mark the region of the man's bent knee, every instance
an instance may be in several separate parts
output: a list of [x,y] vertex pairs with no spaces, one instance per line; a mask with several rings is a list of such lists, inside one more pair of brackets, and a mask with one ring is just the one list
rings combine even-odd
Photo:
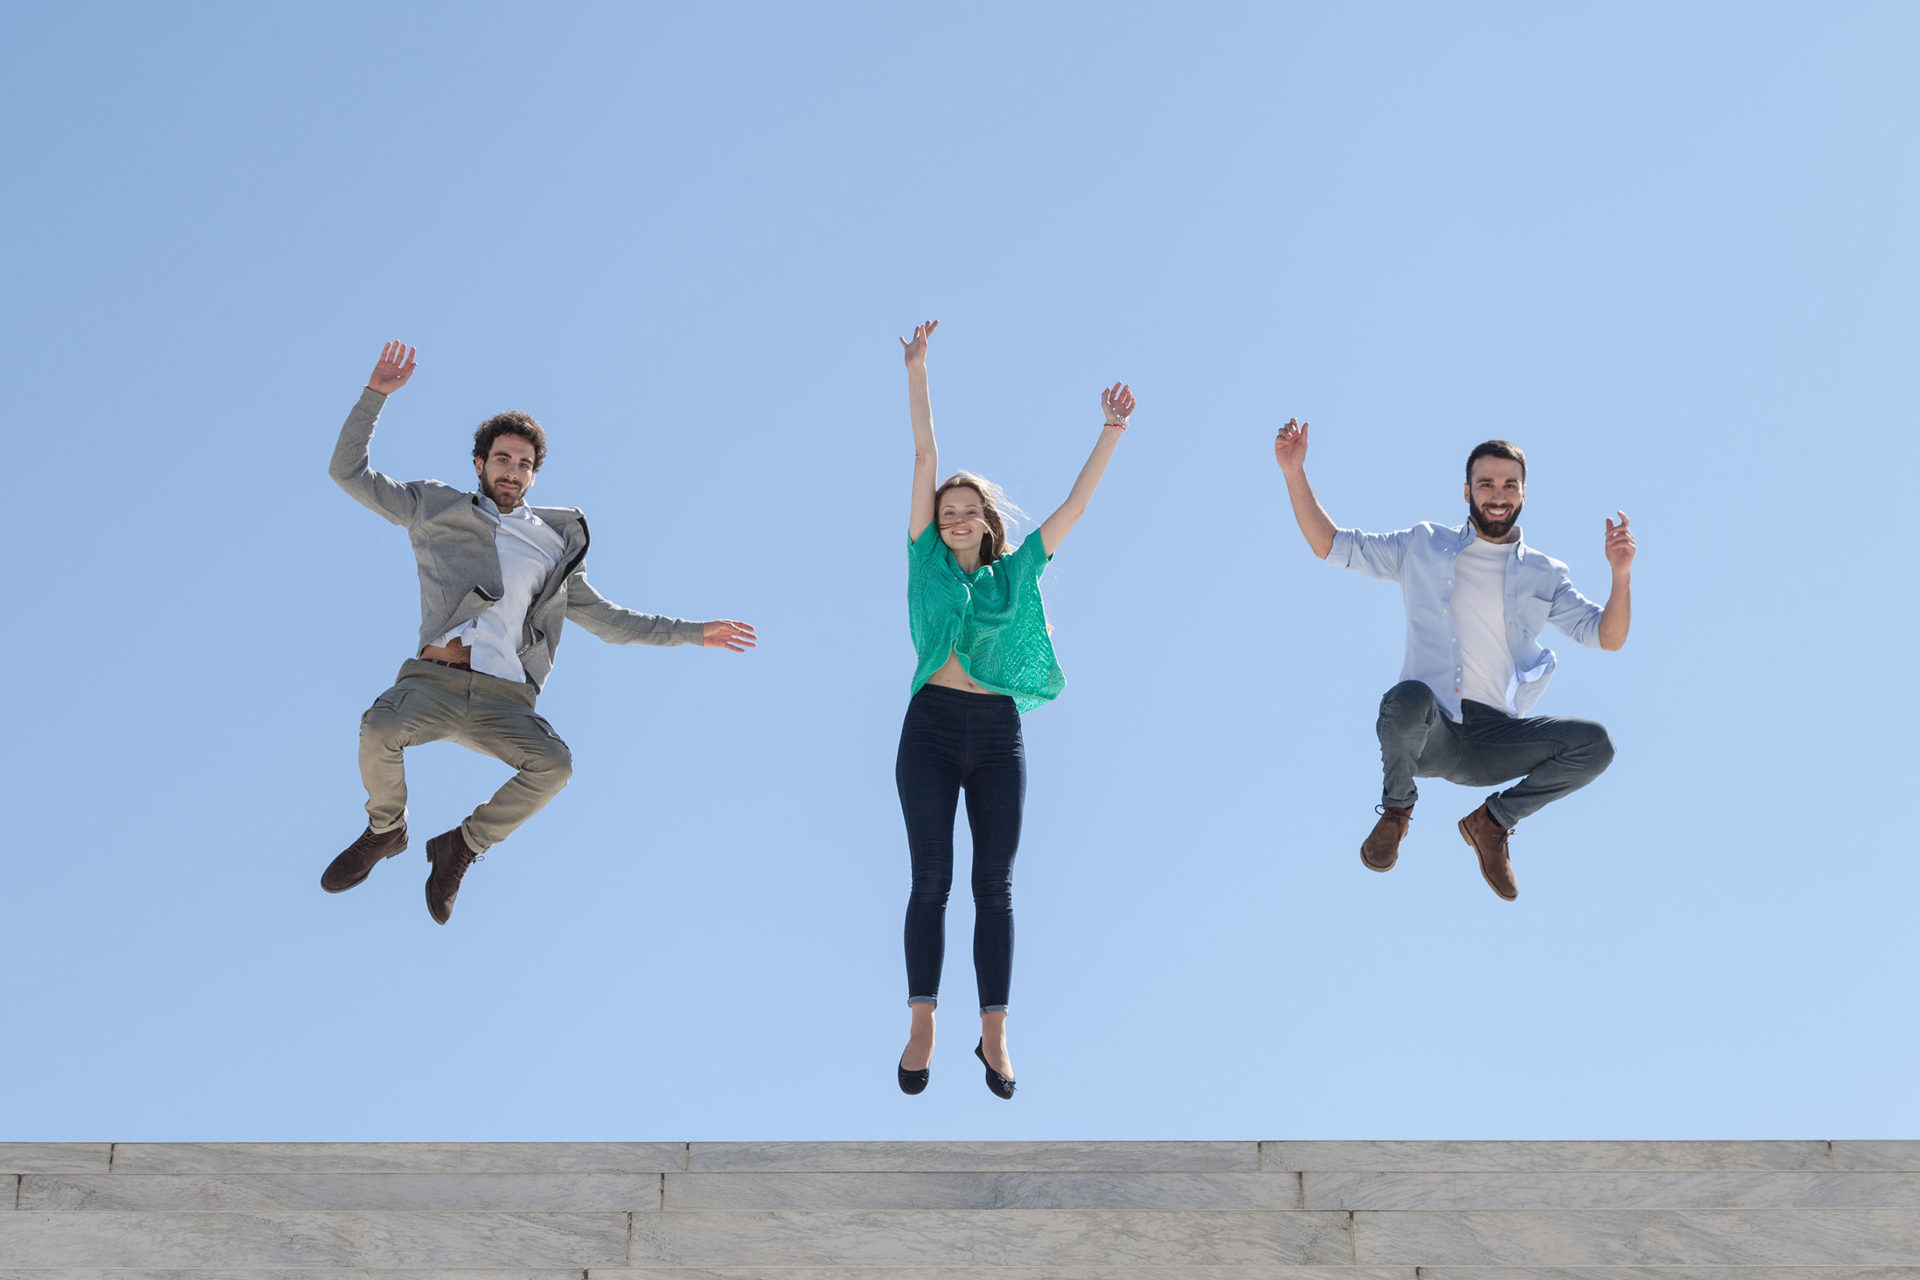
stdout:
[[377,704],[361,717],[360,738],[363,748],[369,746],[384,750],[396,750],[408,746],[408,727],[400,713],[391,708]]
[[1382,721],[1403,724],[1427,720],[1438,706],[1431,688],[1421,681],[1407,680],[1396,685],[1382,697],[1378,716]]
[[1592,774],[1596,775],[1605,770],[1614,759],[1616,749],[1610,734],[1603,725],[1592,723],[1587,726],[1589,731],[1579,748],[1579,755]]
[[573,771],[573,763],[570,749],[558,739],[549,739],[544,748],[537,752],[523,767],[524,771],[537,775],[555,791],[564,787],[570,779]]

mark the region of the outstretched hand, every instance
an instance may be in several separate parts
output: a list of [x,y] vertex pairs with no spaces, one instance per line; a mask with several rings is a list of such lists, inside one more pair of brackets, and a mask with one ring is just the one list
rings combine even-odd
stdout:
[[741,652],[757,646],[754,628],[750,624],[731,620],[717,620],[702,623],[702,643],[704,647],[722,647],[734,652]]
[[369,388],[384,395],[390,394],[407,383],[415,369],[415,350],[402,342],[394,341],[384,345],[378,362],[367,383]]
[[1284,473],[1291,475],[1302,472],[1308,445],[1308,434],[1309,424],[1291,418],[1279,430],[1274,443],[1274,451],[1277,462]]
[[1100,398],[1107,425],[1116,425],[1125,428],[1129,417],[1135,406],[1135,399],[1128,386],[1117,381],[1112,388],[1103,390]]
[[1617,526],[1611,518],[1606,521],[1606,541],[1605,554],[1615,573],[1624,573],[1630,570],[1636,551],[1636,546],[1626,513],[1617,511],[1619,519]]
[[900,339],[904,352],[905,363],[908,368],[924,367],[926,356],[928,340],[937,328],[939,321],[931,320],[915,327],[912,340]]

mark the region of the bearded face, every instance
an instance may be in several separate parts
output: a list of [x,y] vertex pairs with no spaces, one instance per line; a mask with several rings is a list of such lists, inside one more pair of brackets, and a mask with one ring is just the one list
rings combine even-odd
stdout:
[[1524,479],[1521,465],[1510,459],[1489,456],[1476,460],[1465,494],[1469,505],[1470,519],[1481,536],[1493,542],[1507,541],[1517,523],[1524,501]]
[[535,450],[531,441],[521,436],[504,433],[497,436],[488,457],[473,459],[480,490],[503,513],[510,512],[523,502],[535,479]]

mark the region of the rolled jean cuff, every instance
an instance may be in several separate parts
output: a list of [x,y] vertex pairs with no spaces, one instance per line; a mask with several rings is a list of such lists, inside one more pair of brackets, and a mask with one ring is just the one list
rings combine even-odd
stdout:
[[909,996],[908,1003],[910,1006],[920,1004],[937,1007],[937,996],[926,995],[924,996]]
[[981,1007],[981,1014],[1000,1012],[1003,1013],[1008,1012],[1009,1006],[1005,1004],[998,1004],[996,1005],[985,1005]]
[[1499,803],[1501,796],[1497,794],[1488,798],[1484,806],[1489,817],[1500,827],[1505,830],[1512,830],[1517,824]]

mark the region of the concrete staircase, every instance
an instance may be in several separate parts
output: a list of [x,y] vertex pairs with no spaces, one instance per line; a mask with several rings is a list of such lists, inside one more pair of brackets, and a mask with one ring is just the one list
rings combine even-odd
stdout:
[[0,1144],[0,1280],[201,1276],[256,1280],[355,1276],[367,1280],[981,1280],[990,1277],[1072,1280],[1708,1280],[1920,1280],[1920,1141],[1636,1142],[1242,1142],[377,1144]]

